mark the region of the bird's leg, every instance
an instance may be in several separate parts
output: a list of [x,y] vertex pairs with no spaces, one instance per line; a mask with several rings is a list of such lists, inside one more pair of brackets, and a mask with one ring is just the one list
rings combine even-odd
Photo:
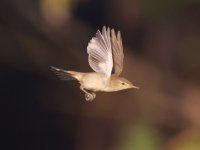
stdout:
[[90,93],[93,95],[93,99],[95,99],[96,98],[96,94],[93,92]]
[[90,93],[87,91],[81,86],[80,85],[80,89],[85,93],[85,97],[86,101],[90,101],[94,99],[95,99],[96,95],[96,94],[92,92],[93,93]]
[[86,93],[85,96],[86,101],[91,101],[95,99],[96,95],[96,94],[92,92],[90,93]]

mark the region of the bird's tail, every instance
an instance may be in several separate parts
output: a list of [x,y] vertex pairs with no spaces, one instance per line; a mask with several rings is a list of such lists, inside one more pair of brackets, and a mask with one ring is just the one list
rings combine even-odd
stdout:
[[80,79],[82,75],[80,73],[73,71],[69,71],[57,68],[57,67],[50,66],[50,69],[54,72],[55,72],[56,75],[62,80],[80,80]]

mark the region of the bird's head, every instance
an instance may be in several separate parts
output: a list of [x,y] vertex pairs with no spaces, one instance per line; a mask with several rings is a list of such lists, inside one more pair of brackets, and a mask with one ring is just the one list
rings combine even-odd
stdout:
[[133,85],[131,82],[124,78],[120,77],[116,77],[112,79],[111,82],[113,89],[117,90],[115,91],[122,90],[132,88],[140,89],[139,88],[139,87]]

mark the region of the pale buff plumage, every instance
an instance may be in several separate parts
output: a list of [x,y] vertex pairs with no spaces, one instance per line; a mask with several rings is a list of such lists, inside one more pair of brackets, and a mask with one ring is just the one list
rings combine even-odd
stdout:
[[[125,78],[119,77],[123,69],[123,57],[124,59],[122,40],[120,31],[119,30],[116,36],[114,29],[112,29],[110,34],[110,28],[106,28],[105,25],[102,30],[102,33],[98,30],[95,37],[92,38],[88,44],[87,48],[87,52],[89,56],[88,60],[90,67],[96,72],[85,73],[73,71],[69,71],[61,69],[55,67],[51,67],[52,70],[55,71],[58,76],[65,80],[74,79],[78,80],[80,84],[80,89],[85,92],[85,96],[86,100],[93,100],[96,96],[97,95],[93,92],[101,91],[106,92],[110,92],[122,90],[132,88],[138,88]],[[114,74],[112,74],[112,71],[114,67]],[[113,68],[113,64],[114,62],[114,66]]]

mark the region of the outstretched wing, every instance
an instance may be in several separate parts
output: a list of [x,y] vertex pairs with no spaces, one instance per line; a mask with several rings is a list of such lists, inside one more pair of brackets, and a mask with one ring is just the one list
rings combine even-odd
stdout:
[[115,70],[114,74],[118,76],[120,75],[123,69],[123,61],[124,57],[123,48],[121,34],[119,30],[116,37],[116,35],[114,29],[112,29],[111,32],[111,36],[112,48],[114,63],[114,70]]
[[102,33],[98,30],[95,37],[92,38],[88,44],[87,48],[87,52],[89,55],[89,64],[94,71],[97,72],[105,74],[107,77],[111,76],[112,69],[113,67],[113,62],[111,45],[110,34],[110,28],[107,28],[107,30],[105,26],[102,29]]

